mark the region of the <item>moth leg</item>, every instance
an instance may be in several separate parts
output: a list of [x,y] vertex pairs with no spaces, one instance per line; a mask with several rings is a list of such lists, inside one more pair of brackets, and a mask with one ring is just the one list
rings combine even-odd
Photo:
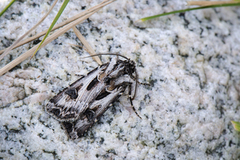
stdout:
[[128,95],[130,102],[131,106],[136,114],[140,119],[142,119],[141,117],[136,111],[135,106],[134,108],[132,100],[135,98],[136,93],[136,89],[137,83],[138,82],[134,81],[135,83],[135,87],[133,97],[132,94],[132,87],[133,83],[127,80],[125,76],[125,79],[118,79],[120,80],[116,83],[114,83],[118,85],[116,86],[128,86],[129,90],[128,88]]
[[[132,108],[137,116],[141,119],[142,119],[141,117],[136,111],[135,106],[134,108],[132,100],[135,99],[137,87],[138,81],[137,82],[138,76],[138,75],[136,71],[135,72],[135,77],[131,75],[127,75],[130,76],[130,79],[126,78],[128,77],[121,77],[124,79],[121,79],[115,84],[120,85],[126,84],[128,86],[129,90],[128,94],[131,106],[132,106]],[[132,86],[133,84],[131,83],[134,83],[135,84],[134,89],[133,95],[132,92]],[[134,80],[134,82],[132,82],[130,81]]]
[[[127,75],[120,77],[113,83],[115,84],[108,85],[110,86],[106,89],[110,90],[109,89],[111,90],[111,88],[115,88],[117,86],[123,86],[121,85],[129,86],[130,90],[131,93],[127,94],[130,96],[131,94],[131,98],[132,100],[135,99],[136,92],[137,88],[137,82],[134,78],[133,80],[130,75]],[[133,87],[134,89],[134,90],[132,89]],[[137,78],[137,73],[136,76]]]
[[[135,99],[137,87],[138,82],[137,84],[138,76],[137,71],[135,71],[135,77],[134,78],[135,82],[135,86],[133,94],[133,96],[131,97],[133,101],[134,98]],[[131,87],[132,86],[128,87],[131,88]],[[130,88],[129,90],[131,90]]]
[[[119,85],[123,85],[124,87],[124,85],[128,86],[129,90],[128,88],[128,97],[130,101],[131,106],[134,111],[139,118],[142,119],[142,118],[137,112],[134,106],[133,105],[132,99],[133,100],[135,98],[136,88],[135,89],[133,98],[131,95],[132,91],[132,82],[124,82],[121,84]],[[135,86],[137,84],[136,82]]]
[[[131,106],[132,106],[132,108],[137,116],[141,119],[143,119],[141,117],[136,111],[135,107],[133,105],[133,101],[132,103],[133,98],[131,96],[131,91],[132,93],[131,89],[132,91],[131,82],[129,85],[129,93],[128,93]],[[134,98],[135,98],[136,89],[135,87]],[[136,82],[136,84],[137,84],[137,83]]]
[[138,79],[138,74],[136,70],[135,73],[135,77],[132,75],[129,76],[139,84],[143,85],[147,85],[150,86],[150,84],[148,83],[139,82]]

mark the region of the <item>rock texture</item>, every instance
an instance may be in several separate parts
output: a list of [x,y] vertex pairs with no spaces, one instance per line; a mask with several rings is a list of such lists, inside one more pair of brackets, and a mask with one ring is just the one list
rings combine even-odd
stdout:
[[[133,104],[143,119],[139,119],[131,109],[127,96],[123,96],[107,110],[101,120],[88,131],[85,136],[77,141],[70,140],[59,122],[45,113],[44,106],[48,100],[77,79],[77,74],[86,74],[99,65],[90,58],[82,59],[89,54],[82,49],[74,47],[73,44],[82,45],[72,30],[69,31],[40,50],[32,60],[26,60],[4,75],[0,77],[0,159],[172,159],[240,159],[240,135],[236,132],[231,124],[231,120],[240,121],[239,95],[240,91],[240,10],[236,7],[230,7],[211,9],[207,9],[171,15],[144,22],[136,21],[141,18],[165,12],[186,8],[186,2],[177,0],[166,1],[128,0],[118,0],[102,9],[77,27],[97,53],[119,53],[128,57],[136,62],[139,75],[139,81],[150,85],[139,85],[136,97]],[[0,19],[0,49],[6,48],[35,24],[49,9],[52,1],[35,0],[17,1]],[[99,0],[82,0],[80,1],[70,1],[59,21],[63,21],[72,16],[99,3]],[[0,62],[0,68],[26,51],[40,40],[37,40],[14,50]],[[61,5],[59,1],[54,10],[33,34],[48,28]],[[0,11],[11,0],[0,2]],[[103,63],[109,61],[109,56],[102,56]]]

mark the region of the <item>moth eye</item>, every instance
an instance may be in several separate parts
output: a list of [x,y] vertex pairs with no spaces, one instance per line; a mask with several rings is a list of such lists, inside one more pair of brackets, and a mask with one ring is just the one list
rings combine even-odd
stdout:
[[88,86],[87,89],[88,91],[92,89],[98,82],[97,76],[96,78],[94,78]]
[[70,96],[71,99],[76,99],[78,97],[77,90],[75,88],[71,88],[67,90],[66,91],[65,93]]

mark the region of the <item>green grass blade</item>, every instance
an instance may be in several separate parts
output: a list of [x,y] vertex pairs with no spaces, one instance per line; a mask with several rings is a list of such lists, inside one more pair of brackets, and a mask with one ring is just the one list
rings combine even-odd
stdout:
[[16,0],[13,0],[3,9],[4,10],[0,12],[0,18],[5,12]]
[[231,122],[233,126],[236,131],[240,132],[240,122],[232,121]]
[[69,1],[70,0],[64,0],[64,1],[59,11],[53,21],[46,34],[40,44],[36,50],[33,55],[34,56],[39,49],[42,44],[45,40],[52,29],[59,18],[63,11],[67,5]]
[[156,18],[163,16],[169,15],[172,14],[185,12],[194,10],[205,9],[210,8],[223,7],[238,6],[240,6],[240,2],[238,3],[230,3],[218,5],[205,6],[199,7],[191,8],[180,10],[169,12],[165,13],[152,16],[148,17],[146,17],[139,20],[144,21]]

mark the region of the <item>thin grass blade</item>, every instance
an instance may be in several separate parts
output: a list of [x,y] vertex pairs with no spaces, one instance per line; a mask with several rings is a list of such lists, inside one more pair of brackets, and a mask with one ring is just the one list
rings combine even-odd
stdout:
[[0,70],[0,76],[2,75],[20,63],[32,55],[37,48],[42,48],[43,47],[58,37],[66,32],[73,27],[82,22],[98,11],[103,7],[113,2],[113,1],[110,0],[103,4],[98,5],[91,8],[94,8],[95,9],[90,12],[88,11],[83,14],[85,16],[82,16],[74,21],[68,24],[62,28],[58,31],[54,33],[48,37],[46,39],[42,44],[41,47],[39,47],[39,44],[35,46],[9,63],[2,68]]
[[46,14],[46,15],[43,16],[40,21],[29,30],[17,40],[9,47],[6,49],[2,55],[0,55],[0,61],[16,46],[22,39],[28,35],[38,26],[39,26],[39,25],[43,20],[44,22],[44,20],[50,13],[56,4],[58,0],[55,0],[50,9]]
[[231,122],[233,126],[236,131],[240,132],[240,122],[232,121]]
[[54,19],[46,34],[40,44],[36,50],[33,55],[34,56],[41,46],[42,44],[45,40],[55,24],[61,15],[63,11],[67,5],[69,1],[70,0],[65,0],[62,5],[61,8],[60,8],[58,13]]
[[140,19],[140,21],[144,21],[156,18],[163,16],[164,16],[177,13],[181,13],[189,11],[196,10],[211,8],[222,7],[227,7],[236,6],[240,6],[240,2],[235,3],[221,4],[216,5],[206,6],[191,8],[180,10],[169,12],[165,13],[152,16],[147,17]]
[[0,18],[6,11],[16,0],[12,0],[0,13]]
[[[75,34],[76,34],[79,39],[83,44],[86,48],[90,55],[96,55],[95,51],[94,50],[91,46],[87,41],[77,29],[75,26],[71,29],[73,29]],[[93,57],[94,60],[100,65],[102,65],[102,63],[99,57]]]
[[236,0],[232,1],[189,1],[188,0],[187,5],[194,5],[203,6],[216,5],[227,4],[240,2],[240,0]]
[[[91,12],[100,7],[104,7],[104,6],[113,2],[115,0],[109,1],[110,0],[105,0],[102,2],[97,6],[92,7],[70,18],[65,21],[55,25],[52,29],[51,31],[55,30],[66,25],[79,18]],[[38,38],[46,34],[48,30],[45,30],[41,32],[34,36],[30,37],[27,39],[20,42],[15,46],[12,48],[14,49],[25,44]],[[0,51],[0,54],[2,54],[6,49]]]

